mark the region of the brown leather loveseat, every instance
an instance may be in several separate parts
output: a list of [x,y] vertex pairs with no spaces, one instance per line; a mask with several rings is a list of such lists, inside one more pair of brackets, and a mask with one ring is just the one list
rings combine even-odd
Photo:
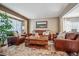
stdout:
[[72,53],[70,52],[74,52],[78,53],[79,51],[79,34],[73,33],[66,33],[65,38],[66,39],[55,39],[54,41],[55,45],[55,49],[58,50],[68,52]]

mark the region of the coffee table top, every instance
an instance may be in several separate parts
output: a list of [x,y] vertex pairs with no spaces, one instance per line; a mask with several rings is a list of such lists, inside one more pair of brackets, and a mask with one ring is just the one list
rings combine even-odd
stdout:
[[30,37],[26,37],[26,39],[31,39],[42,40],[48,40],[48,36],[38,36],[40,37],[32,36],[28,36]]

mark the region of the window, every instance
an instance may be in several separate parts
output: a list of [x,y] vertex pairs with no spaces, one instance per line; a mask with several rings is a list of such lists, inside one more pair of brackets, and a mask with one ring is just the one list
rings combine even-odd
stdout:
[[79,32],[79,18],[65,18],[63,24],[63,30],[67,32]]
[[[22,26],[23,22],[18,20],[13,19],[9,19],[13,22],[11,23],[13,27],[12,27],[11,31],[16,31],[20,33],[22,32]],[[0,26],[2,24],[0,21]]]
[[13,26],[11,30],[14,31],[18,31],[20,34],[22,31],[22,21],[17,20],[13,19],[11,19],[12,23],[11,22],[12,26]]
[[[10,31],[19,31],[17,32],[21,33],[23,29],[22,30],[23,22],[19,20],[14,19],[16,18],[11,18],[9,19],[13,22],[11,23],[13,27],[12,28]],[[0,26],[2,23],[3,22],[0,22]],[[5,13],[3,10],[2,13]],[[7,14],[11,16],[11,15],[7,13]],[[1,21],[1,16],[0,19]]]

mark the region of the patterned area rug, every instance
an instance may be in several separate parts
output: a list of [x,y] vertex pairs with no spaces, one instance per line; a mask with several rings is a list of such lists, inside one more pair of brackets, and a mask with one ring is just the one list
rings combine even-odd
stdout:
[[60,51],[56,51],[53,46],[53,43],[51,42],[49,42],[49,45],[48,49],[39,49],[35,48],[25,47],[25,44],[24,43],[18,46],[9,46],[11,47],[6,46],[2,48],[3,50],[3,54],[7,56],[67,56],[67,53]]

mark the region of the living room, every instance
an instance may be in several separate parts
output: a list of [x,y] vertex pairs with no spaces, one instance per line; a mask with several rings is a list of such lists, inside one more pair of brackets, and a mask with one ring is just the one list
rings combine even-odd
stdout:
[[1,3],[0,6],[0,33],[3,35],[0,35],[0,55],[7,56],[78,56],[79,54],[79,40],[78,42],[79,38],[79,19],[78,21],[79,15],[78,17],[79,4],[77,3]]

